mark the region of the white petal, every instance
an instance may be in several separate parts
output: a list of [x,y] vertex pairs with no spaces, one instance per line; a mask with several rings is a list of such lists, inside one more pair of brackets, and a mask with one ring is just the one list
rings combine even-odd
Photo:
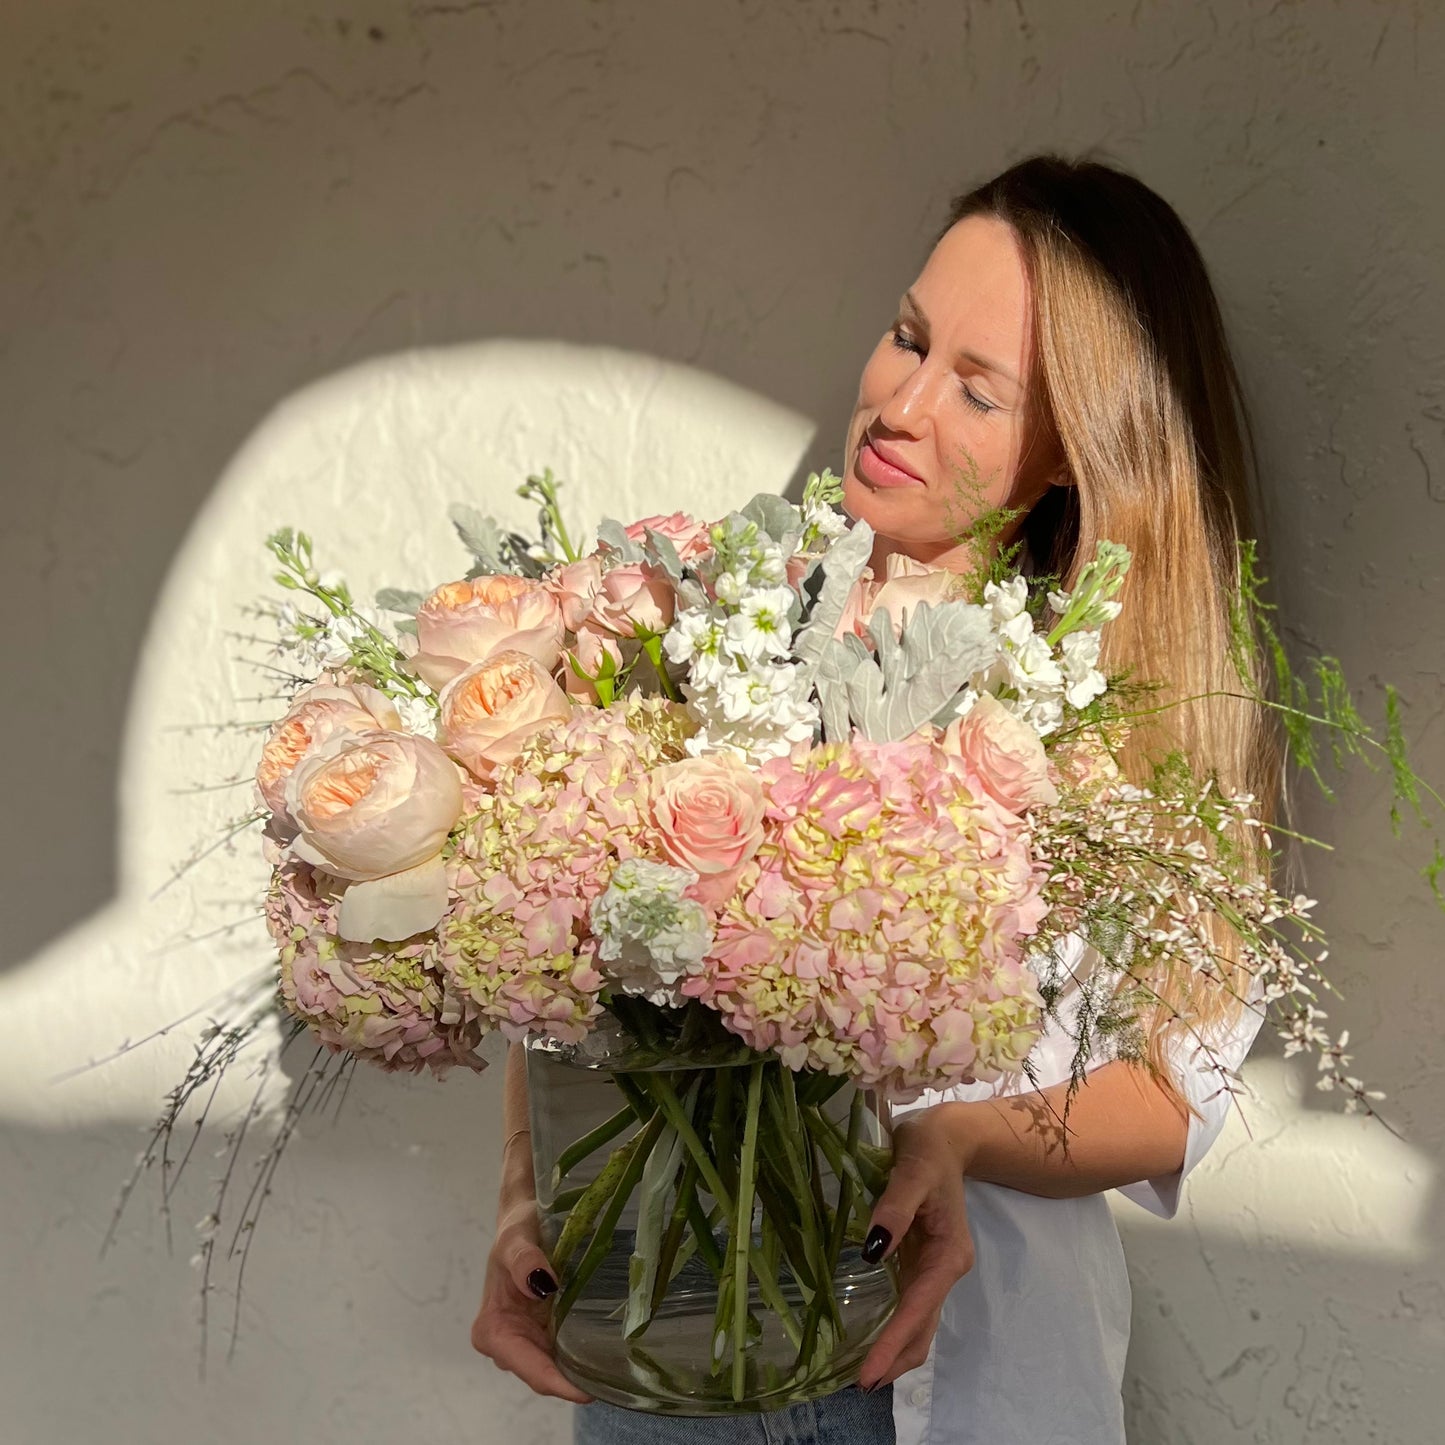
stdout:
[[338,913],[338,933],[342,938],[356,942],[380,940],[398,941],[433,928],[445,913],[448,902],[447,876],[442,856],[438,854],[413,868],[372,880],[351,883],[343,894]]

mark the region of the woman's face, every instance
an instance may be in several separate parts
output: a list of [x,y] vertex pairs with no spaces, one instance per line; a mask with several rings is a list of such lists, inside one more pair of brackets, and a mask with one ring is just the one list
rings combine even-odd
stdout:
[[[1038,430],[1025,393],[1032,360],[1031,294],[1022,250],[1013,228],[993,217],[972,216],[954,225],[939,241],[864,368],[847,440],[843,506],[852,518],[868,522],[883,541],[881,555],[893,550],[939,565],[967,568],[976,559],[957,538],[981,513],[998,506],[1030,508],[1061,474],[1055,448],[1033,444]],[[1008,542],[1021,523],[1020,517],[997,540]]]

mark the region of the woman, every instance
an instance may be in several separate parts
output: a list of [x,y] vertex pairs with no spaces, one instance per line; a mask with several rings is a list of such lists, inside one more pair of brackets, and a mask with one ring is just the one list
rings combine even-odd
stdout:
[[[1122,616],[1107,629],[1103,667],[1168,680],[1179,699],[1132,739],[1125,767],[1141,774],[1152,751],[1177,743],[1230,789],[1252,791],[1270,812],[1279,784],[1279,751],[1261,708],[1241,701],[1227,639],[1237,584],[1236,538],[1249,535],[1246,426],[1217,306],[1199,252],[1173,210],[1139,181],[1103,165],[1034,157],[954,202],[946,227],[865,368],[847,437],[844,507],[878,534],[872,565],[880,577],[892,552],[951,570],[970,570],[981,553],[1018,540],[1023,570],[1060,575],[1066,588],[1105,536],[1132,549]],[[1151,1068],[1098,1058],[1071,1104],[1067,1151],[1057,1135],[1073,1047],[1060,1029],[1047,1030],[1032,1056],[1039,1088],[1008,1094],[980,1084],[929,1094],[899,1109],[892,1180],[871,1214],[866,1257],[901,1251],[903,1300],[864,1361],[859,1386],[768,1416],[661,1418],[592,1401],[560,1374],[547,1349],[545,1297],[556,1287],[537,1241],[519,1047],[507,1066],[508,1134],[498,1226],[473,1344],[539,1391],[578,1402],[577,1445],[783,1441],[918,1445],[1116,1445],[1124,1439],[1121,1388],[1129,1325],[1129,1282],[1104,1191],[1117,1188],[1160,1216],[1174,1214],[1182,1179],[1208,1148],[1229,1111],[1228,1070],[1242,1061],[1260,1021],[1234,988],[1166,976],[1149,981],[1164,1000],[1150,1026]],[[994,507],[1020,509],[1010,524],[960,540],[970,522]],[[1074,963],[1087,970],[1093,954],[1080,940]]]

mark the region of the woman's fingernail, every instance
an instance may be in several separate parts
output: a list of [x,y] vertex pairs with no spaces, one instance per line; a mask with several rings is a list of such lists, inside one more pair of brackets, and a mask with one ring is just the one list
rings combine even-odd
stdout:
[[544,1299],[548,1297],[558,1289],[557,1281],[546,1270],[539,1267],[531,1272],[527,1279],[528,1286],[537,1298]]
[[892,1240],[891,1232],[879,1224],[870,1229],[861,1250],[862,1258],[869,1264],[878,1262]]

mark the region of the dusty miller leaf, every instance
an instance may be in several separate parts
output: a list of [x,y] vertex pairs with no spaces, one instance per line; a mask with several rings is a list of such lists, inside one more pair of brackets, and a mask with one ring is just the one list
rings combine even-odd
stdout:
[[871,556],[874,534],[868,523],[859,521],[829,548],[822,562],[823,580],[807,624],[794,637],[794,653],[805,666],[815,665],[824,652],[843,616],[850,593]]
[[676,583],[681,580],[683,564],[672,541],[664,535],[648,527],[645,531],[648,544],[657,563],[663,568],[670,580]]
[[910,613],[901,639],[895,641],[887,611],[875,611],[868,626],[878,653],[854,669],[847,681],[848,706],[853,720],[863,734],[874,741],[897,741],[933,719],[973,675],[991,665],[998,647],[985,609],[966,602],[949,602],[934,606],[921,602]]
[[850,680],[860,665],[872,665],[866,647],[856,635],[850,634],[842,638],[828,638],[817,661],[814,683],[817,692],[825,739],[829,742],[846,741],[851,730],[848,688]]
[[773,541],[782,545],[785,553],[792,552],[801,536],[801,525],[797,509],[782,497],[773,493],[757,493],[741,510],[741,515],[758,525]]
[[642,548],[628,536],[623,525],[614,519],[606,518],[599,523],[596,530],[598,544],[607,546],[619,554],[620,560],[624,563],[634,563],[646,560]]
[[472,575],[485,575],[515,572],[507,556],[507,542],[496,519],[483,514],[467,504],[453,503],[448,514],[463,544],[472,555],[479,566]]
[[412,614],[416,613],[425,599],[422,593],[414,591],[387,587],[379,590],[375,596],[375,606],[381,610]]

